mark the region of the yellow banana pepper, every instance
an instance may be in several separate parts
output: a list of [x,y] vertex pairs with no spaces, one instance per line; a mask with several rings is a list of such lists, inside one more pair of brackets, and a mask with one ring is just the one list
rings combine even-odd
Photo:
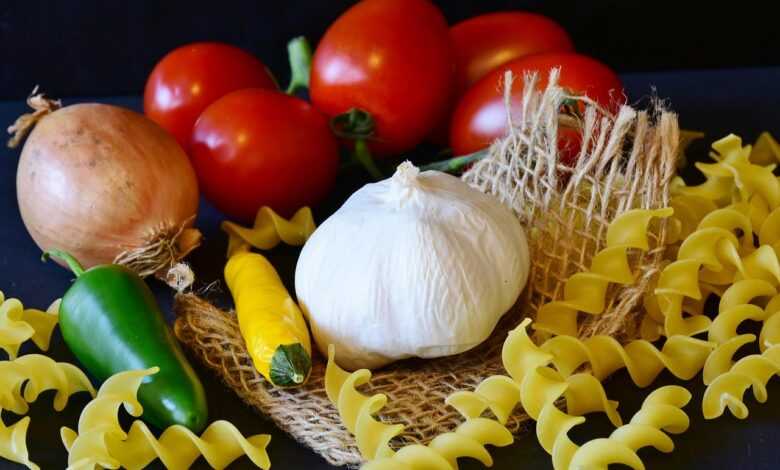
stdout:
[[299,308],[288,292],[271,263],[262,255],[246,251],[240,251],[229,258],[224,271],[226,282],[234,300],[240,330],[255,367],[271,383],[278,386],[295,386],[305,382],[311,369],[311,343],[307,325]]

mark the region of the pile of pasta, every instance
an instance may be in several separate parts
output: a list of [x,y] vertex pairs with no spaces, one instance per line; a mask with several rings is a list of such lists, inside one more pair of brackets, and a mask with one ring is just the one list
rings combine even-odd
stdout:
[[143,409],[136,397],[138,389],[145,378],[159,371],[157,367],[146,370],[136,370],[117,373],[105,381],[94,399],[84,407],[78,423],[78,432],[66,427],[61,430],[62,440],[69,453],[68,469],[121,468],[141,469],[159,458],[165,467],[171,469],[188,469],[201,454],[213,468],[222,469],[244,454],[257,466],[263,469],[270,469],[270,461],[266,451],[271,436],[257,435],[246,438],[228,421],[216,421],[210,424],[199,438],[184,426],[174,425],[166,428],[158,440],[141,420],[135,420],[127,433],[120,426],[117,413],[121,404],[131,416],[141,416]]
[[[270,469],[270,461],[266,451],[271,436],[257,435],[246,438],[228,421],[217,421],[210,424],[199,438],[184,427],[175,425],[165,429],[158,440],[141,420],[135,420],[127,433],[120,427],[117,414],[121,404],[133,416],[141,416],[142,408],[136,397],[137,391],[144,378],[156,372],[156,368],[144,371],[130,371],[119,373],[106,380],[97,393],[86,375],[77,367],[69,363],[57,362],[42,354],[27,354],[19,356],[20,348],[28,339],[43,351],[48,350],[51,336],[57,322],[60,301],[56,301],[45,311],[24,308],[19,299],[5,299],[0,291],[0,346],[9,356],[8,360],[0,361],[0,457],[37,470],[39,466],[30,460],[26,439],[30,419],[28,415],[29,404],[34,402],[41,393],[48,390],[56,391],[53,402],[55,412],[65,408],[71,395],[81,392],[89,393],[93,398],[82,411],[77,432],[63,426],[61,432],[62,440],[69,453],[69,469],[117,468],[121,467],[140,469],[158,459],[169,469],[187,469],[201,454],[213,468],[224,468],[241,455],[247,455],[253,464],[264,469]],[[8,427],[2,420],[2,412],[6,410],[24,417]]]
[[[325,380],[328,397],[335,404],[346,428],[353,434],[369,469],[457,469],[459,457],[471,457],[490,467],[492,460],[486,446],[507,446],[514,438],[503,425],[519,405],[536,423],[536,435],[542,447],[551,455],[554,468],[606,469],[611,463],[644,469],[636,450],[649,446],[663,452],[673,451],[672,435],[686,431],[690,419],[682,409],[692,397],[682,386],[662,386],[649,394],[638,412],[625,424],[617,410],[617,403],[608,399],[601,381],[623,368],[638,387],[648,387],[664,369],[683,381],[700,375],[707,386],[701,406],[705,419],[719,418],[727,408],[739,419],[749,415],[742,398],[749,387],[759,403],[767,400],[766,384],[780,369],[780,182],[774,172],[780,157],[780,147],[769,134],[762,134],[755,146],[743,146],[740,138],[732,134],[712,144],[711,163],[696,163],[706,181],[690,187],[679,177],[673,182],[670,207],[653,210],[635,209],[618,214],[608,228],[606,246],[592,258],[590,269],[568,278],[562,298],[542,306],[533,325],[527,317],[507,336],[501,354],[507,374],[488,377],[473,390],[456,392],[446,399],[465,419],[456,430],[438,436],[427,445],[410,445],[394,451],[391,440],[403,431],[403,425],[385,423],[378,417],[388,398],[381,394],[366,396],[356,389],[370,380],[370,371],[346,372],[337,365],[330,349]],[[632,250],[649,250],[648,224],[667,222],[666,263],[644,298],[639,338],[624,344],[609,336],[576,337],[579,316],[604,313],[606,289],[612,284],[631,284],[636,280],[629,263]],[[569,430],[585,422],[584,414],[604,412],[616,429],[608,436],[577,445],[568,436]],[[747,319],[763,323],[759,335],[738,334],[738,326]],[[759,351],[735,360],[738,351],[749,344]],[[705,312],[714,295],[719,298],[717,312]]]

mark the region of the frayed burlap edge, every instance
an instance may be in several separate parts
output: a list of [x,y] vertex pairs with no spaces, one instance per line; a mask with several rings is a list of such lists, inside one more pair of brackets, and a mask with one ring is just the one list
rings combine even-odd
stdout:
[[[561,297],[565,280],[573,274],[589,269],[592,256],[605,247],[607,226],[618,215],[632,208],[654,209],[668,206],[670,182],[675,173],[679,135],[677,116],[665,110],[658,101],[650,111],[638,111],[629,106],[621,106],[616,114],[607,113],[585,98],[568,95],[557,83],[558,71],[553,69],[544,93],[534,92],[537,76],[526,76],[519,120],[510,118],[513,133],[491,146],[490,157],[476,163],[462,178],[481,191],[495,196],[514,211],[527,229],[532,266],[526,291],[528,303],[524,313],[534,316],[541,305]],[[665,248],[665,221],[650,227],[651,250],[645,253],[631,253],[633,266],[638,275],[636,284],[628,286],[613,286],[607,291],[605,314],[581,318],[580,337],[604,334],[626,339],[634,336],[637,324],[635,314],[649,283],[659,270]],[[558,129],[560,124],[579,127],[582,145],[574,169],[559,163]],[[564,105],[572,109],[572,102],[586,105],[581,118],[556,113]],[[505,105],[510,106],[512,74],[505,76]]]
[[[652,112],[638,111],[624,105],[615,116],[608,114],[584,98],[568,95],[557,84],[557,71],[553,72],[543,93],[535,91],[536,77],[527,76],[518,120],[513,114],[510,135],[492,146],[489,157],[477,163],[463,178],[470,184],[509,205],[527,228],[533,263],[524,301],[509,313],[486,343],[464,354],[436,360],[406,360],[374,372],[373,379],[364,388],[365,393],[386,393],[389,403],[382,409],[380,419],[406,425],[404,433],[392,443],[397,447],[412,443],[428,443],[437,435],[454,429],[463,419],[444,399],[454,391],[472,389],[488,376],[504,373],[500,351],[507,331],[526,315],[534,315],[541,304],[560,297],[565,278],[589,266],[592,255],[604,246],[607,225],[617,215],[631,208],[655,208],[667,206],[669,183],[673,173],[678,135],[676,116],[661,109]],[[358,465],[363,461],[352,436],[348,433],[324,391],[324,359],[316,356],[309,382],[302,387],[285,389],[270,386],[253,367],[237,325],[235,313],[222,311],[194,294],[178,294],[175,304],[177,337],[246,402],[274,421],[276,425],[335,465]],[[634,336],[635,315],[648,282],[659,271],[665,228],[662,223],[650,227],[653,249],[646,253],[631,253],[630,260],[637,273],[637,284],[611,288],[607,294],[607,312],[584,320],[580,329],[583,336],[604,332],[623,339]],[[558,120],[581,127],[583,135],[579,161],[574,170],[558,164]],[[507,427],[517,435],[528,418],[519,408],[510,418]],[[580,120],[574,115],[561,116],[558,110],[572,106],[583,111]],[[507,75],[505,86],[508,101],[512,77]]]

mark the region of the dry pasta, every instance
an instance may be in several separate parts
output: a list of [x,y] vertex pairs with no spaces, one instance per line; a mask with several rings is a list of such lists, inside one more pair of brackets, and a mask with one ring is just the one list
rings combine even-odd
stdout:
[[400,469],[449,470],[458,469],[457,458],[464,457],[472,457],[487,466],[492,466],[493,460],[485,445],[506,446],[514,442],[511,434],[504,426],[493,420],[485,418],[475,418],[467,420],[457,427],[455,431],[442,434],[436,437],[426,446],[417,444],[405,446],[390,456],[371,461],[363,466],[363,470],[396,470]]
[[511,433],[501,424],[493,420],[477,417],[468,419],[452,432],[442,434],[433,439],[427,446],[419,445],[408,445],[396,452],[389,445],[390,440],[402,432],[404,427],[399,424],[392,425],[381,422],[372,416],[385,405],[387,398],[382,394],[367,396],[357,391],[356,387],[368,382],[371,376],[370,371],[363,369],[350,373],[343,370],[335,362],[335,350],[331,344],[325,376],[325,386],[328,397],[335,405],[345,426],[354,435],[361,454],[369,462],[363,468],[376,470],[405,468],[439,470],[450,470],[458,468],[456,460],[461,457],[472,457],[487,465],[492,465],[492,459],[484,445],[505,446],[511,444],[513,440]]
[[[383,423],[373,416],[386,404],[386,396],[379,394],[367,397],[355,389],[370,380],[370,371],[362,370],[350,374],[339,368],[334,362],[334,351],[330,347],[325,383],[329,398],[335,404],[347,429],[355,435],[361,453],[369,462],[366,469],[415,468],[456,469],[458,457],[473,457],[488,465],[492,462],[484,445],[505,445],[513,441],[503,425],[518,404],[537,422],[537,435],[543,448],[552,455],[557,468],[566,468],[560,463],[572,458],[578,447],[566,437],[568,430],[586,420],[582,415],[596,411],[604,412],[615,426],[620,428],[623,424],[615,402],[608,399],[600,380],[619,368],[626,367],[635,383],[646,386],[666,367],[679,377],[690,378],[700,370],[713,348],[712,343],[686,336],[675,336],[667,340],[661,351],[647,341],[636,340],[624,347],[611,337],[598,336],[582,341],[570,336],[555,336],[538,347],[528,334],[530,319],[525,319],[505,340],[502,352],[503,364],[509,375],[489,377],[473,390],[453,393],[447,400],[466,420],[453,432],[440,435],[427,446],[411,445],[394,452],[388,442],[403,430],[403,426]],[[652,218],[670,216],[671,210],[629,211],[618,217],[612,225],[607,248],[594,258],[591,274],[566,285],[569,293],[582,291],[583,296],[565,295],[568,303],[559,303],[550,313],[568,315],[576,328],[576,316],[582,304],[604,302],[583,291],[588,284],[600,286],[606,281],[592,272],[614,272],[623,268],[622,280],[628,283],[634,280],[626,256],[628,247],[648,250],[647,225]],[[556,407],[560,398],[565,402],[565,412]],[[584,366],[590,367],[593,373],[576,372]],[[496,420],[482,416],[489,410]],[[554,334],[558,328],[547,328]]]
[[773,284],[761,279],[745,279],[732,284],[722,295],[719,304],[718,313],[708,331],[708,339],[718,344],[722,344],[732,338],[737,336],[737,329],[744,320],[751,320],[763,322],[767,319],[770,313],[767,309],[761,307],[751,302],[764,298],[773,298],[778,292]]
[[[766,349],[762,354],[754,354],[744,357],[738,361],[726,372],[717,376],[707,387],[702,402],[702,411],[705,419],[713,419],[722,415],[727,407],[736,418],[743,419],[748,416],[748,410],[743,401],[743,397],[746,390],[751,387],[756,400],[763,403],[768,399],[766,385],[772,377],[780,372],[780,345],[776,345]],[[754,340],[754,335],[743,335],[749,337],[742,340],[746,343]]]
[[53,302],[45,312],[35,309],[25,309],[19,300],[12,298],[6,299],[0,290],[0,346],[6,353],[10,359],[16,359],[19,349],[24,342],[31,340],[40,349],[44,351],[48,349],[51,335],[58,320],[59,300]]
[[403,425],[399,424],[390,425],[375,419],[373,415],[379,412],[388,400],[384,394],[376,394],[369,397],[362,394],[355,388],[368,382],[372,373],[365,368],[352,373],[346,372],[334,362],[335,350],[331,344],[328,349],[328,360],[325,376],[325,387],[329,400],[335,404],[344,425],[356,438],[358,447],[362,455],[369,460],[391,456],[393,452],[389,445],[390,440],[403,431]]
[[[503,361],[508,374],[489,377],[472,390],[453,393],[446,401],[466,419],[459,429],[436,438],[428,446],[412,445],[393,452],[388,442],[404,428],[383,423],[375,416],[387,402],[383,395],[364,396],[354,389],[371,378],[367,370],[350,374],[334,366],[331,350],[326,381],[336,385],[328,391],[349,430],[356,434],[363,455],[369,460],[366,469],[408,468],[457,469],[457,457],[472,456],[489,466],[492,461],[484,445],[506,445],[512,436],[501,437],[503,426],[519,404],[537,422],[536,431],[540,444],[552,457],[555,468],[607,468],[610,463],[621,463],[637,469],[645,468],[635,451],[648,445],[667,453],[675,447],[668,435],[686,431],[690,421],[681,408],[692,398],[686,390],[678,386],[663,387],[651,393],[628,424],[622,425],[616,402],[608,400],[600,381],[623,367],[639,387],[649,386],[663,369],[686,381],[701,371],[707,388],[702,404],[705,419],[720,416],[727,407],[739,419],[748,416],[742,395],[751,386],[758,402],[767,400],[766,382],[780,372],[780,180],[772,173],[780,157],[780,145],[764,133],[754,147],[742,146],[740,138],[731,135],[713,143],[712,163],[696,164],[707,180],[699,186],[686,186],[681,179],[674,180],[670,209],[626,211],[609,225],[606,247],[593,257],[589,271],[572,275],[564,285],[563,299],[541,306],[534,328],[550,338],[538,345],[528,336],[528,318],[510,333],[504,344]],[[670,216],[666,255],[672,261],[664,266],[643,301],[645,313],[640,326],[641,339],[622,344],[607,335],[576,339],[579,312],[597,315],[604,311],[604,294],[610,283],[629,284],[634,282],[627,255],[629,249],[648,250],[646,230],[651,218]],[[577,446],[568,436],[568,431],[586,420],[582,415],[594,411],[605,412],[617,429],[608,437]],[[746,320],[763,322],[758,341],[761,352],[733,361],[740,347],[756,342],[756,335],[738,335],[738,327]],[[705,314],[706,301],[712,294],[720,297],[717,316],[711,321]],[[664,339],[659,348],[649,341]],[[692,336],[707,333],[707,341]]]
[[687,430],[689,426],[689,418],[681,409],[691,400],[691,394],[681,386],[666,386],[657,389],[648,395],[639,411],[634,415],[629,423],[616,429],[608,438],[595,439],[585,443],[572,454],[559,456],[562,461],[556,468],[568,468],[596,470],[606,470],[610,464],[620,464],[627,465],[637,470],[644,470],[644,465],[636,453],[639,448],[651,446],[662,452],[671,452],[674,448],[673,442],[666,433],[678,434]]
[[40,467],[29,459],[29,454],[26,443],[26,436],[30,421],[30,417],[24,417],[10,426],[6,426],[0,416],[0,458],[2,458],[23,465],[32,470],[38,470]]
[[709,213],[717,209],[715,203],[708,199],[699,196],[679,194],[672,197],[670,201],[670,206],[674,211],[674,217],[670,220],[669,233],[667,236],[667,243],[672,244],[687,238],[696,229],[703,218]]
[[674,210],[669,208],[654,210],[646,210],[636,209],[627,211],[616,218],[607,228],[606,247],[593,257],[589,271],[574,274],[565,281],[563,300],[553,301],[540,307],[535,325],[535,330],[554,334],[576,336],[578,313],[582,312],[594,315],[603,313],[605,306],[606,290],[610,284],[630,284],[634,282],[634,276],[629,265],[628,254],[629,249],[647,250],[649,243],[647,235],[647,228],[651,220],[657,217],[661,218],[670,216]]
[[49,357],[37,354],[28,354],[11,361],[0,361],[0,408],[22,415],[26,414],[29,408],[28,403],[34,402],[42,391],[51,390],[56,391],[53,404],[56,411],[64,409],[71,395],[83,391],[89,392],[92,396],[96,395],[94,389],[86,375],[74,365],[62,362],[56,362]]
[[[560,371],[547,366],[555,363],[555,356],[537,346],[528,335],[527,330],[531,319],[525,319],[518,327],[511,331],[504,345],[502,354],[505,368],[510,376],[493,376],[485,380],[473,391],[460,391],[453,394],[446,400],[465,417],[471,419],[478,417],[488,409],[496,416],[499,422],[504,423],[516,404],[520,403],[531,418],[537,419],[544,414],[545,407],[554,405],[559,396],[564,398],[568,412],[576,416],[595,411],[603,411],[616,426],[621,425],[621,419],[617,411],[617,402],[608,400],[601,384],[593,375],[585,373],[572,374]],[[540,421],[539,426],[545,425]]]
[[[668,266],[661,275],[672,274],[658,283],[659,306],[664,316],[665,333],[696,334],[702,329],[689,327],[693,321],[709,322],[701,313],[682,319],[681,297],[706,299],[698,290],[709,284],[720,284],[728,287],[721,291],[717,317],[705,328],[709,340],[717,346],[704,364],[703,379],[708,386],[702,405],[705,418],[719,417],[727,406],[737,418],[747,417],[747,409],[742,401],[743,392],[752,384],[755,397],[760,401],[766,400],[765,384],[775,372],[773,347],[780,339],[780,297],[776,294],[780,281],[780,263],[778,257],[780,242],[780,183],[772,172],[779,156],[777,143],[767,134],[763,134],[752,151],[750,146],[743,147],[738,136],[728,136],[713,144],[715,163],[700,165],[708,180],[701,186],[688,188],[681,185],[676,188],[682,194],[699,194],[721,207],[702,217],[697,229],[684,240],[687,250],[681,246],[676,261]],[[740,348],[756,341],[755,335],[738,335],[738,326],[746,320],[763,322],[758,346],[764,354],[752,355],[734,363],[733,357]]]
[[735,170],[730,166],[741,162],[750,163],[751,147],[742,147],[740,138],[731,134],[711,144],[714,151],[710,155],[715,163],[703,163],[699,162],[694,165],[700,170],[706,179],[703,184],[692,186],[686,186],[680,179],[673,185],[674,193],[700,197],[714,202],[719,206],[724,206],[731,203],[736,183],[735,178]]
[[714,343],[682,335],[673,336],[665,341],[660,350],[650,342],[645,340],[635,340],[623,345],[612,337],[600,335],[582,340],[567,336],[557,336],[544,343],[542,349],[552,352],[555,358],[553,363],[557,369],[565,374],[587,365],[598,380],[603,380],[619,369],[625,368],[633,382],[640,387],[645,387],[651,384],[664,368],[677,378],[688,380],[695,376],[702,368],[707,358],[714,348]]
[[[41,392],[48,390],[56,390],[53,406],[56,411],[61,411],[66,406],[70,396],[75,393],[85,391],[94,396],[95,391],[85,374],[71,364],[56,362],[48,357],[36,354],[29,354],[10,361],[0,361],[0,411],[8,410],[18,414],[26,414],[29,408],[28,403],[35,401]],[[31,419],[27,416],[10,426],[6,426],[0,416],[0,457],[22,464],[32,469],[38,469],[37,465],[30,461],[26,443],[26,434]]]
[[247,455],[254,464],[263,469],[270,469],[270,461],[265,450],[271,436],[259,435],[244,438],[232,424],[226,421],[215,421],[198,437],[183,426],[175,425],[164,430],[160,438],[156,438],[142,421],[136,419],[127,433],[121,428],[117,414],[122,405],[131,416],[140,416],[143,410],[136,397],[137,391],[144,378],[160,370],[156,367],[146,370],[129,371],[116,374],[105,381],[94,400],[87,404],[81,414],[78,424],[78,432],[66,427],[61,428],[62,440],[69,453],[68,461],[69,469],[117,468],[121,467],[139,469],[158,459],[169,469],[187,469],[201,454],[213,468],[223,468],[242,455]]
[[[664,332],[667,336],[678,335],[693,335],[709,330],[710,320],[700,312],[706,297],[702,293],[702,286],[729,285],[743,279],[761,280],[776,285],[780,280],[780,263],[774,249],[766,244],[755,249],[752,242],[753,226],[747,215],[728,205],[707,215],[696,230],[682,242],[676,260],[663,269],[654,291],[655,301],[664,320]],[[683,314],[686,299],[700,301],[698,312],[686,318]],[[650,309],[649,319],[658,318]]]
[[770,133],[766,132],[762,132],[759,136],[754,145],[751,152],[750,159],[752,162],[760,165],[768,165],[776,163],[780,163],[780,146]]
[[228,252],[228,257],[242,246],[247,245],[261,249],[272,249],[281,242],[294,246],[302,246],[316,228],[310,208],[306,207],[301,208],[288,220],[280,216],[269,207],[263,206],[258,210],[253,227],[247,228],[232,222],[226,221],[222,223],[222,229],[229,235]]

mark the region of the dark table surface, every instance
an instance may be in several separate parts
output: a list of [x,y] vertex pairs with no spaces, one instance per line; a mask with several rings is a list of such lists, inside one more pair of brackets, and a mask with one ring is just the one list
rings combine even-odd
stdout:
[[[708,142],[733,131],[750,143],[763,129],[780,136],[780,68],[771,68],[626,75],[622,77],[632,102],[652,95],[652,87],[678,112],[683,128],[706,131]],[[740,421],[728,414],[714,421],[703,421],[700,404],[703,388],[700,376],[682,384],[692,391],[694,398],[686,410],[691,418],[690,431],[674,438],[676,449],[672,454],[662,454],[652,449],[643,449],[639,453],[648,468],[738,468],[771,469],[780,468],[780,380],[769,384],[770,400],[762,405],[749,398],[750,418]],[[4,216],[0,228],[0,290],[32,307],[44,308],[68,288],[72,276],[54,263],[43,264],[39,261],[40,251],[26,233],[18,212],[15,191],[15,174],[18,151],[9,151],[3,145],[0,154],[0,212]],[[270,433],[273,437],[269,450],[274,469],[332,469],[318,456],[282,432],[243,403],[207,371],[198,368],[208,393],[211,419],[229,419],[245,434]],[[82,394],[73,396],[67,408],[61,413],[52,412],[50,391],[31,406],[32,422],[27,439],[32,459],[44,469],[65,468],[67,455],[59,439],[59,428],[64,425],[75,427],[81,409],[88,399]],[[217,226],[223,218],[212,206],[203,202],[197,223],[206,236],[204,245],[192,255],[191,261],[202,285],[219,279],[226,241]],[[507,448],[493,450],[496,469],[525,468],[551,468],[550,458],[539,445],[533,433],[529,433]],[[606,381],[606,390],[610,398],[619,401],[621,414],[627,419],[637,410],[648,390],[638,390],[623,371]],[[611,428],[606,419],[596,413],[585,425],[574,428],[570,436],[577,442],[609,434]],[[336,208],[361,182],[353,176],[341,178],[333,198],[315,212],[320,220]],[[287,284],[291,287],[297,249],[280,247],[269,254]],[[22,100],[0,103],[0,124],[8,125],[26,109]],[[56,332],[49,354],[57,360],[76,362]],[[171,292],[154,281],[154,289],[166,312],[170,315]],[[139,97],[118,97],[96,100],[140,109]],[[664,373],[651,387],[679,382]],[[20,418],[4,411],[3,418],[7,425]],[[461,468],[482,468],[477,462],[463,461]],[[231,468],[249,468],[248,460],[240,459]],[[87,98],[64,99],[65,104],[94,100]],[[699,144],[692,149],[703,156],[707,146]],[[18,468],[13,464],[0,460],[0,468]],[[26,345],[22,352],[34,352],[34,346]],[[196,468],[206,467],[205,463],[197,461]]]

